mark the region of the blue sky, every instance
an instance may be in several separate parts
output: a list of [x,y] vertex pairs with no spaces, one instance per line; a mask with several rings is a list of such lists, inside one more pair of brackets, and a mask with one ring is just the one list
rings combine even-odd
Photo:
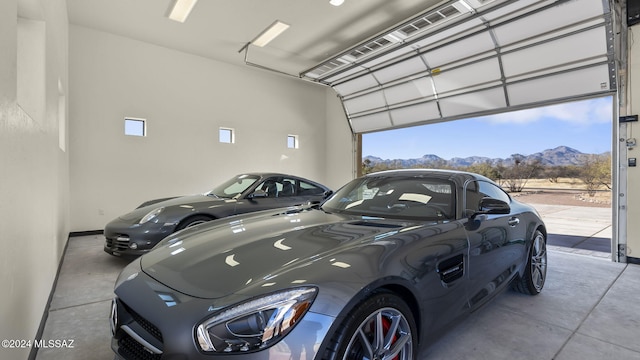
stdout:
[[516,153],[527,155],[564,145],[586,153],[602,153],[611,150],[612,122],[612,97],[606,97],[483,117],[460,120],[395,130],[363,134],[362,156],[375,156],[385,159],[400,159],[419,158],[427,154],[433,154],[445,159],[456,157],[482,156],[493,158],[507,158]]

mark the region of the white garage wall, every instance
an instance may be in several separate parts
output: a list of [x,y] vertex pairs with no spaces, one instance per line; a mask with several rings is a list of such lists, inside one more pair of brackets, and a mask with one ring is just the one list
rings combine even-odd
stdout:
[[[351,142],[341,143],[350,139],[346,119],[335,96],[327,100],[328,88],[248,67],[227,64],[87,28],[72,25],[70,29],[70,101],[71,231],[101,230],[107,222],[149,199],[207,191],[212,186],[238,173],[253,171],[274,171],[297,174],[334,186],[340,186],[350,174]],[[124,117],[147,118],[148,137],[124,136]],[[236,130],[236,144],[222,144],[217,141],[219,127],[228,127]],[[299,135],[300,149],[287,149],[287,134]],[[329,166],[336,161],[349,165]],[[335,137],[334,132],[344,133]]]
[[352,133],[345,115],[344,110],[336,92],[331,88],[327,88],[326,104],[327,114],[326,124],[327,126],[326,178],[326,185],[332,188],[334,191],[356,177],[356,151]]
[[[36,18],[18,18],[18,0],[2,0],[0,4],[0,115],[0,245],[0,286],[3,290],[0,312],[0,339],[33,339],[36,335],[56,273],[69,230],[68,215],[68,154],[59,147],[59,125],[65,123],[66,114],[58,109],[66,104],[59,102],[67,85],[67,64],[68,24],[65,0],[24,1],[37,11],[28,13]],[[3,358],[27,358],[30,348],[20,349],[2,349]]]

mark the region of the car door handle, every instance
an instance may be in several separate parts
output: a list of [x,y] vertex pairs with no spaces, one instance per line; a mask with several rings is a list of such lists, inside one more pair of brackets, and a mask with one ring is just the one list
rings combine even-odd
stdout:
[[514,227],[519,224],[520,221],[519,218],[515,217],[511,217],[508,221],[509,226]]

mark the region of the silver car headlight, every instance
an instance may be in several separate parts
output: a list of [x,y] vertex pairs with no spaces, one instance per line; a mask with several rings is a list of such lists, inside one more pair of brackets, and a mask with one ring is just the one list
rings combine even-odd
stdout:
[[139,274],[142,270],[141,269],[140,258],[137,258],[127,265],[123,269],[118,276],[114,285],[114,289],[116,289],[122,284],[127,281],[135,279]]
[[286,336],[307,312],[316,296],[317,289],[312,287],[302,287],[275,293],[227,308],[200,324],[196,331],[196,341],[204,352],[230,353],[246,352],[263,349],[276,343]]
[[160,207],[153,210],[146,214],[139,222],[139,224],[143,224],[153,219],[164,210],[164,207]]

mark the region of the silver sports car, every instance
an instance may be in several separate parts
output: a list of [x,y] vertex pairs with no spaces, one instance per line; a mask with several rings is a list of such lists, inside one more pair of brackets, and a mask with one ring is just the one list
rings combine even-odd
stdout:
[[160,240],[174,232],[215,219],[245,213],[304,204],[308,202],[319,203],[333,192],[327,187],[310,180],[295,176],[275,173],[248,173],[235,176],[206,193],[179,197],[158,199],[145,202],[136,209],[109,222],[104,229],[105,240],[104,251],[112,255],[120,256],[124,255],[137,256],[150,251]]
[[111,315],[112,346],[117,358],[130,359],[417,359],[422,350],[452,322],[462,318],[508,287],[527,294],[538,295],[545,283],[547,263],[545,226],[534,209],[516,201],[489,179],[472,173],[428,170],[406,170],[371,174],[350,182],[321,205],[297,207],[286,210],[268,211],[209,222],[172,235],[162,241],[150,252],[128,265],[117,279]]

